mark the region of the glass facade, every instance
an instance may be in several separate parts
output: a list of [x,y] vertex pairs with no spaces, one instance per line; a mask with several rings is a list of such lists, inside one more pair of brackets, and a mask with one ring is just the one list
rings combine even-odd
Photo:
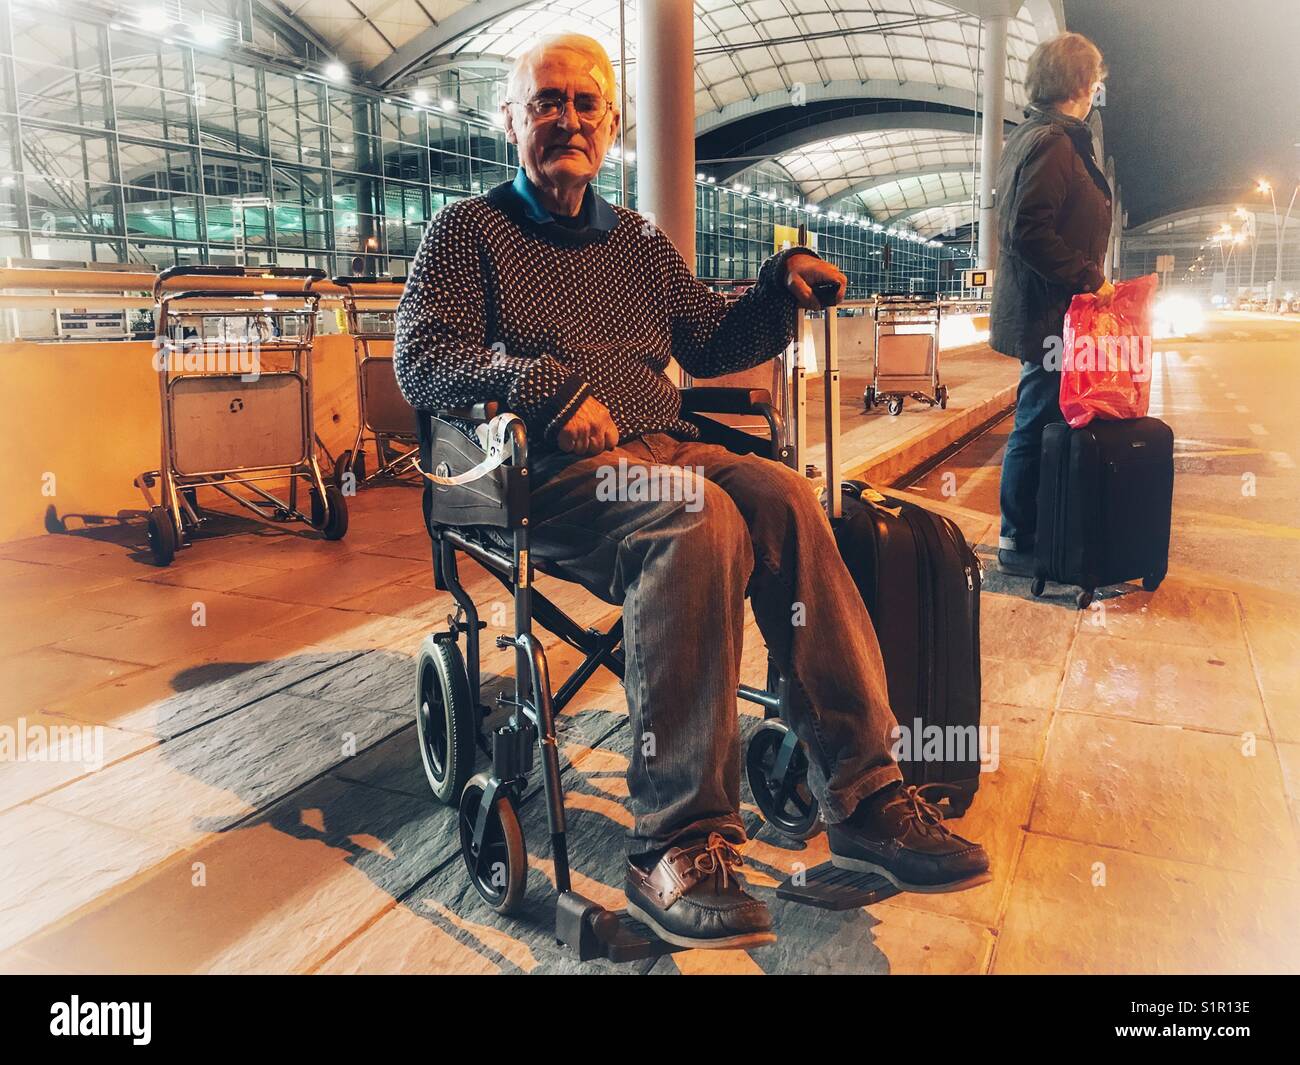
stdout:
[[[426,107],[299,73],[229,47],[203,48],[87,14],[11,0],[0,9],[0,256],[164,266],[182,263],[272,262],[320,267],[331,273],[405,272],[427,221],[445,202],[486,190],[513,175],[517,157],[490,115],[501,76],[481,69],[442,71]],[[821,252],[847,272],[854,298],[888,290],[958,289],[964,249],[934,248],[766,199],[699,182],[697,204],[697,271],[702,278],[751,279],[775,246],[776,227],[808,224]],[[596,183],[602,196],[620,202],[620,162],[609,158]],[[230,0],[228,13],[240,39],[248,40],[254,20],[247,5]]]

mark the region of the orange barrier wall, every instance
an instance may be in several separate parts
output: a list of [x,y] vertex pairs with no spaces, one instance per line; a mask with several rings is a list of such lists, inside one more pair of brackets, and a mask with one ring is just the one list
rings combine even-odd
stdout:
[[[145,501],[132,482],[141,471],[158,468],[160,452],[160,417],[158,379],[152,367],[153,346],[148,342],[99,342],[48,344],[17,342],[0,345],[0,374],[9,440],[8,453],[0,463],[0,541],[38,535],[49,530],[49,519],[68,520],[68,528],[80,528],[80,515],[96,515],[114,519],[123,511],[142,510]],[[316,431],[334,456],[353,443],[357,420],[353,340],[348,334],[317,337],[313,351]]]

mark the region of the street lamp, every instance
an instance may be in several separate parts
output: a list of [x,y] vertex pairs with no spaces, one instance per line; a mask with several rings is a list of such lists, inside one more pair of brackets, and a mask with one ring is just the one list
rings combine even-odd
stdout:
[[1283,243],[1288,222],[1298,194],[1300,194],[1300,183],[1297,183],[1285,216],[1279,221],[1276,200],[1273,187],[1267,179],[1261,179],[1257,184],[1256,188],[1259,193],[1269,195],[1273,211],[1277,244],[1276,266],[1273,284],[1273,301],[1279,297],[1281,290],[1281,278],[1283,258]]

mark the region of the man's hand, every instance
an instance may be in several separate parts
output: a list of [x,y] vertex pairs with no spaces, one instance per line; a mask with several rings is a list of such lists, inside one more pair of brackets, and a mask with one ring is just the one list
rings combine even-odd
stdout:
[[821,305],[813,295],[812,285],[833,281],[838,287],[836,302],[843,300],[847,283],[845,275],[831,263],[810,254],[802,253],[793,255],[786,260],[786,275],[785,282],[793,297],[800,306],[810,310],[821,310]]
[[1110,302],[1115,292],[1115,286],[1108,280],[1103,279],[1102,285],[1096,290],[1095,294],[1099,303],[1104,306]]
[[557,435],[557,444],[564,451],[583,456],[591,456],[616,447],[619,441],[619,433],[606,407],[593,395],[588,395],[577,409],[563,424]]

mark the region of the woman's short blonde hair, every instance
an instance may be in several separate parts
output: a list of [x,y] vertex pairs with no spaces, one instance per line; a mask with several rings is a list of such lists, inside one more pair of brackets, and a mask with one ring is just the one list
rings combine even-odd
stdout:
[[1104,80],[1108,72],[1100,50],[1090,39],[1078,33],[1068,32],[1043,42],[1037,46],[1028,61],[1025,85],[1030,102],[1042,105],[1053,105],[1077,98],[1087,93],[1095,82]]

